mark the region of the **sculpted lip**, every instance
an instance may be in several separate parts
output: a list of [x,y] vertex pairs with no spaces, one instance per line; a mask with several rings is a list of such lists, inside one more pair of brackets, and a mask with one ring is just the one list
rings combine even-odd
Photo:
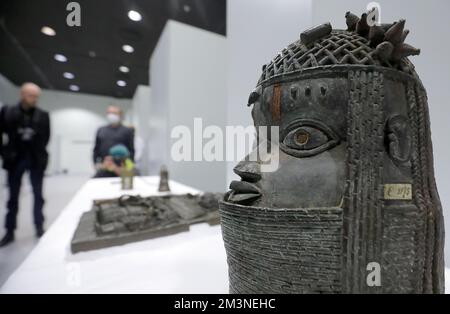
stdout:
[[233,181],[230,186],[230,188],[232,191],[227,200],[237,203],[243,203],[251,201],[255,201],[256,199],[260,198],[262,194],[258,187],[251,183],[244,181]]
[[244,204],[247,202],[252,202],[261,197],[261,195],[257,194],[235,194],[235,192],[233,192],[229,195],[228,200],[229,202],[233,202],[237,204]]
[[230,190],[231,189],[234,191],[242,193],[246,193],[261,194],[261,191],[256,186],[251,183],[244,181],[233,181],[230,186]]

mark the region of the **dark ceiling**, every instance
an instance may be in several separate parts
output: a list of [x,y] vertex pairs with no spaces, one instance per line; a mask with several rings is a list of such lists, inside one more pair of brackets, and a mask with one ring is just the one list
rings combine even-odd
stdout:
[[[71,85],[79,86],[80,92],[124,98],[132,98],[138,84],[149,85],[149,60],[167,20],[172,19],[226,36],[226,0],[77,0],[81,7],[81,27],[69,27],[66,23],[68,12],[65,7],[72,0],[0,0],[0,73],[17,85],[30,81],[45,88],[68,91]],[[128,19],[128,10],[136,10],[142,14],[142,20],[138,22]],[[41,31],[42,26],[49,26],[56,31],[56,36],[46,36]],[[53,56],[59,53],[67,57],[68,62],[56,62]],[[130,54],[121,50],[124,43],[134,47],[134,53]],[[118,68],[124,65],[130,68],[129,74],[120,72]],[[74,73],[75,79],[68,79],[63,77],[64,72]],[[124,88],[117,85],[117,80],[124,80],[127,84]]]

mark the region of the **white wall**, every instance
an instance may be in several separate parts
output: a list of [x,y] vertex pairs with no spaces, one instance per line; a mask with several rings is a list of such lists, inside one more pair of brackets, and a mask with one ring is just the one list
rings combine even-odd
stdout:
[[[410,32],[406,42],[421,49],[421,55],[409,58],[415,64],[416,69],[428,92],[434,149],[436,177],[444,212],[446,224],[446,243],[450,244],[450,168],[448,164],[450,157],[450,147],[448,137],[449,132],[450,110],[449,102],[450,96],[450,60],[448,56],[450,49],[450,44],[448,32],[450,31],[450,20],[447,15],[450,10],[450,0],[377,0],[381,7],[381,22],[392,22],[402,18],[406,19],[406,27]],[[362,13],[370,1],[356,0],[313,0],[313,24],[319,24],[327,21],[331,22],[334,28],[345,28],[345,11],[351,11],[356,14]],[[446,260],[450,263],[450,249],[446,249]]]
[[[0,108],[4,105],[8,105],[13,104],[17,102],[18,96],[18,88],[2,75],[0,73]],[[0,160],[0,185],[1,185],[5,184],[6,180],[6,174],[4,170],[2,169],[1,164],[2,163]]]
[[167,164],[171,178],[205,191],[224,191],[226,186],[226,166],[224,162],[174,162],[171,158],[170,153],[171,145],[174,141],[169,140],[171,131],[175,126],[182,125],[188,126],[192,131],[194,118],[201,117],[204,125],[216,125],[224,129],[226,121],[226,41],[225,37],[173,21],[168,21],[151,60],[150,73],[152,90],[151,119],[152,136],[149,150],[153,164],[158,167],[163,164]]
[[[150,86],[139,85],[132,100],[131,123],[136,129],[135,138],[136,162],[141,175],[156,174],[155,166],[151,164],[149,152],[149,143],[152,132],[150,128],[150,122],[152,118],[150,114],[151,108],[151,90]],[[140,153],[139,150],[143,150]],[[140,157],[140,160],[137,159]],[[141,154],[141,156],[137,155]]]
[[1,108],[2,104],[6,104],[10,105],[16,103],[18,99],[18,95],[19,89],[7,79],[2,75],[0,73],[0,106]]
[[[270,61],[285,47],[299,38],[302,31],[310,27],[312,22],[311,9],[311,0],[227,0],[227,53],[228,67],[227,76],[228,82],[227,121],[228,125],[241,125],[246,127],[253,124],[251,117],[251,108],[247,107],[248,97],[255,87],[262,72],[262,66]],[[231,171],[237,162],[228,162],[227,181],[229,182],[238,177]],[[240,158],[244,157],[242,151]]]
[[152,107],[151,111],[150,126],[153,132],[150,140],[149,157],[151,163],[157,169],[151,169],[155,174],[161,166],[168,163],[170,156],[169,151],[170,141],[169,112],[168,105],[170,102],[170,81],[171,55],[170,53],[172,37],[170,33],[170,26],[173,22],[169,21],[162,33],[150,61],[150,79],[153,92],[151,101]]

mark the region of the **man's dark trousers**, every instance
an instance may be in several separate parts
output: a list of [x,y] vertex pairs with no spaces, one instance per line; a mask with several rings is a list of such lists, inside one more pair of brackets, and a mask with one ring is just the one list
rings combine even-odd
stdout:
[[19,208],[19,200],[22,178],[28,170],[34,196],[34,210],[33,208],[34,223],[37,228],[42,228],[44,221],[43,209],[44,201],[42,194],[43,194],[43,186],[44,170],[32,167],[30,158],[25,157],[20,159],[17,163],[8,170],[9,199],[7,205],[8,211],[5,222],[5,226],[8,231],[14,231],[17,226],[17,216]]

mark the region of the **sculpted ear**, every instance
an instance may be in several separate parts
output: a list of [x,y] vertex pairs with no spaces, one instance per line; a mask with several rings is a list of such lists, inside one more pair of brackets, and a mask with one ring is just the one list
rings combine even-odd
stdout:
[[387,120],[386,131],[386,136],[387,150],[392,160],[397,163],[405,163],[410,161],[411,154],[412,138],[410,126],[408,120],[405,116],[395,115]]

